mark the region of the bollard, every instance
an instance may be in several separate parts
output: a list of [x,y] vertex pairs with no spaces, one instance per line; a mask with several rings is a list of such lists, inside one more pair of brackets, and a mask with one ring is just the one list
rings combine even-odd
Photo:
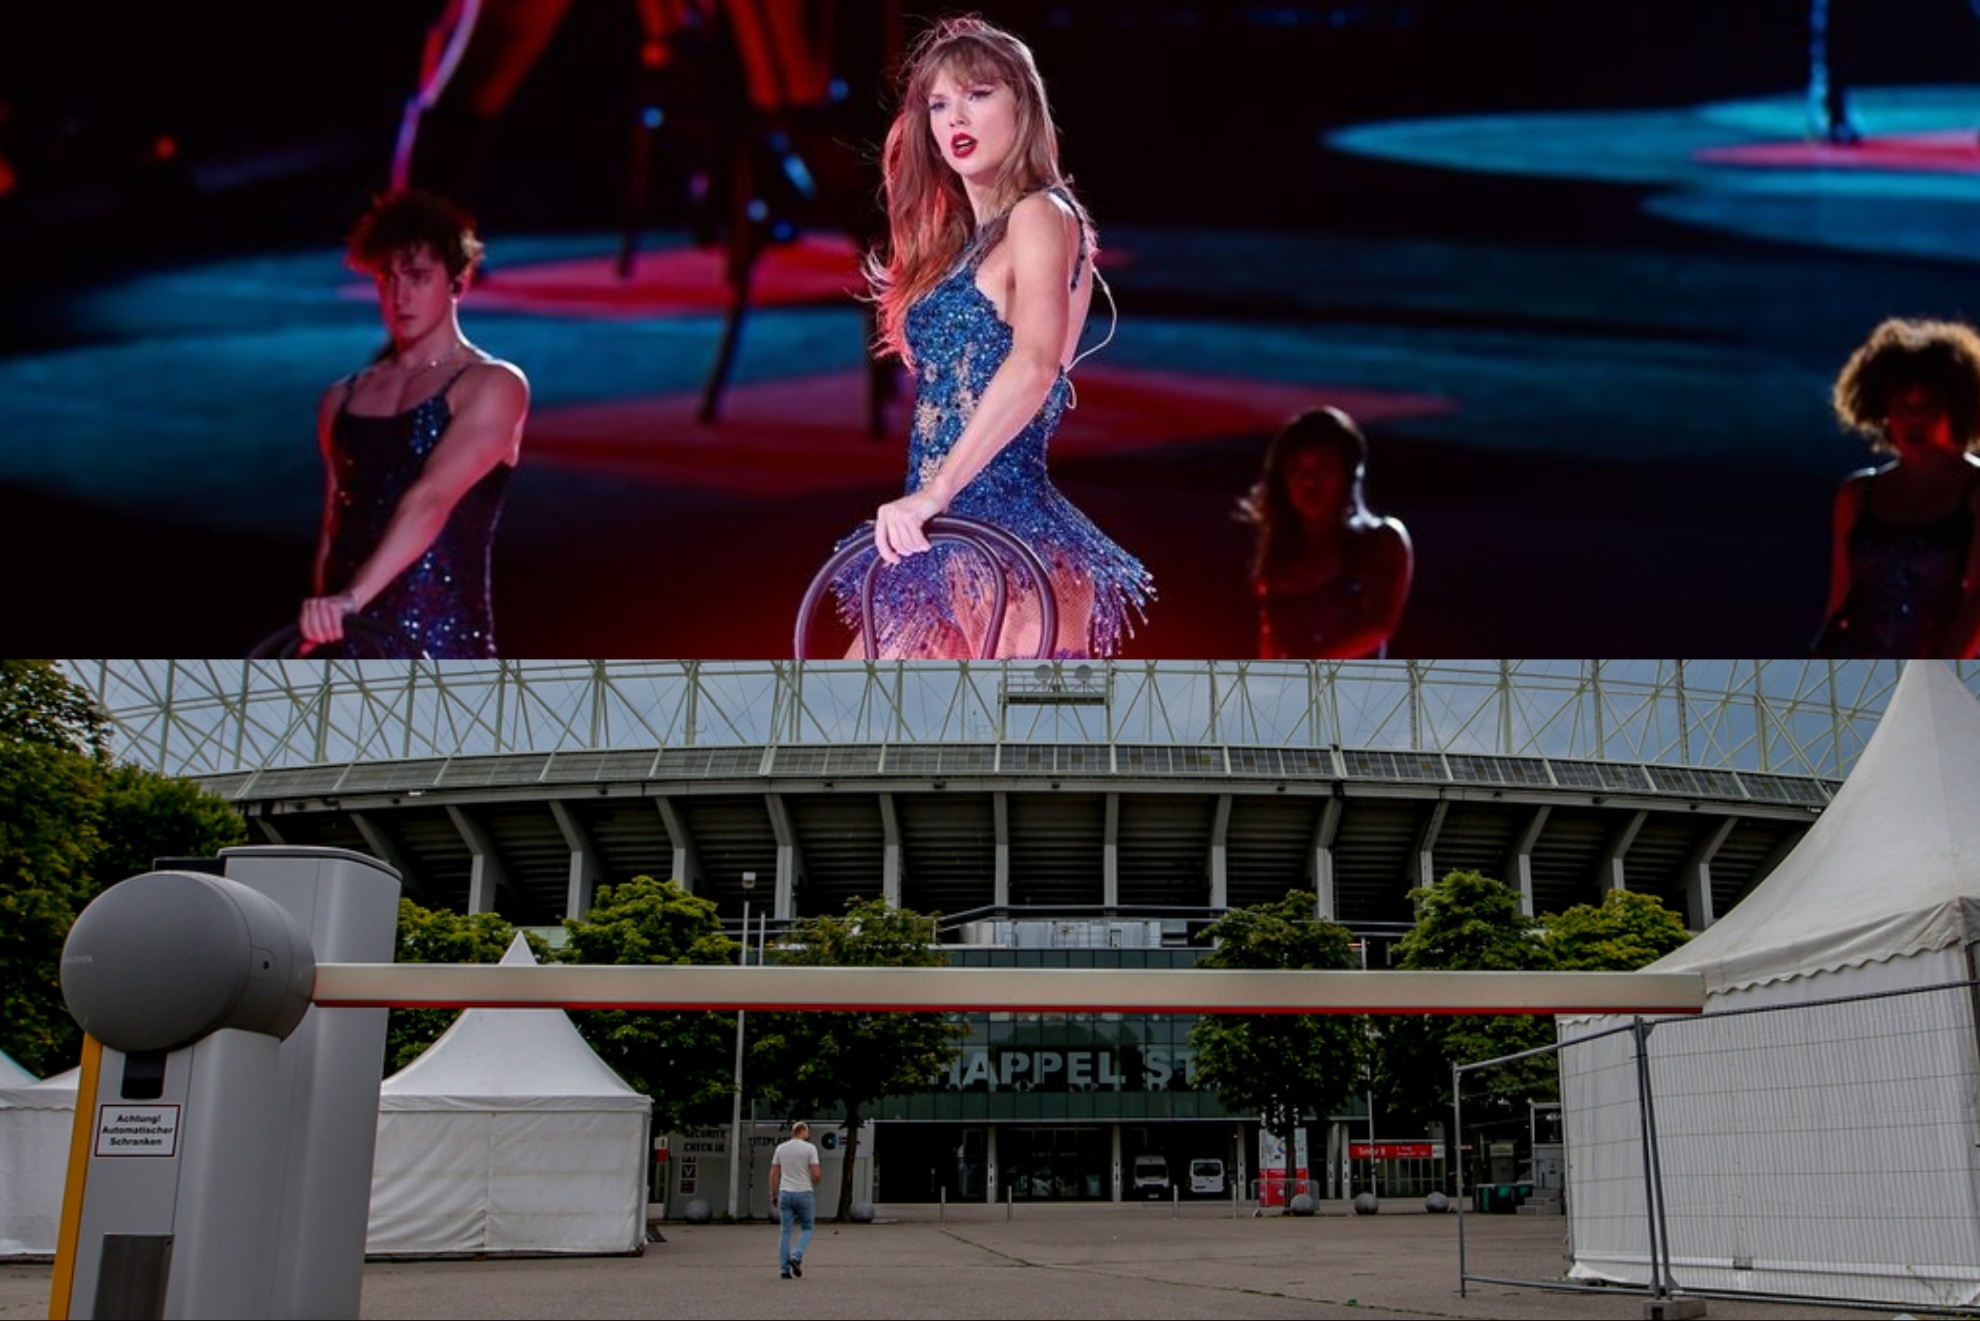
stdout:
[[938,1207],[938,1223],[946,1221],[946,1185],[939,1190]]
[[1007,1204],[1007,1221],[1014,1219],[1014,1186],[1008,1186],[1006,1190]]
[[1172,1219],[1179,1219],[1180,1215],[1180,1189],[1179,1185],[1172,1185]]

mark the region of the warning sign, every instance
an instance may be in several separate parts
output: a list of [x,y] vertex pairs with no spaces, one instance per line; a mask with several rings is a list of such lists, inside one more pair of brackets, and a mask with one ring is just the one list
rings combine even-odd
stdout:
[[125,1156],[173,1157],[176,1153],[181,1106],[176,1103],[150,1106],[100,1106],[94,1149],[97,1157]]

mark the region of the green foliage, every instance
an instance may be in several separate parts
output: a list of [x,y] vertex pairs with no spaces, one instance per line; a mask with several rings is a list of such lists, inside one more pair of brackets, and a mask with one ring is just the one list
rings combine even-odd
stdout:
[[58,990],[60,951],[72,922],[94,891],[92,865],[100,849],[102,779],[95,759],[60,746],[0,738],[0,1047],[33,1073],[46,1076],[77,1062],[81,1035]]
[[[1532,1015],[1397,1015],[1378,1020],[1374,1080],[1380,1113],[1392,1122],[1441,1119],[1451,1114],[1451,1067],[1548,1045],[1556,1039],[1552,1018]],[[1555,968],[1553,953],[1534,920],[1522,913],[1516,892],[1476,871],[1454,871],[1432,886],[1409,892],[1417,907],[1417,923],[1397,946],[1397,967],[1414,970],[1491,971],[1544,970]],[[1528,1099],[1550,1099],[1558,1094],[1557,1064],[1544,1056],[1472,1076],[1466,1092],[1466,1118],[1490,1119],[1522,1114]]]
[[1635,971],[1684,945],[1691,937],[1681,917],[1655,896],[1623,890],[1610,890],[1600,905],[1578,905],[1542,919],[1555,966],[1565,971]]
[[1535,922],[1521,911],[1518,894],[1503,884],[1476,871],[1452,871],[1434,885],[1409,891],[1409,898],[1417,905],[1415,925],[1397,946],[1397,966],[1407,969],[1442,970],[1527,970],[1551,966],[1543,939],[1537,934]]
[[[400,899],[394,961],[401,963],[499,963],[515,936],[515,928],[496,914],[484,913],[467,916],[424,908],[410,899]],[[384,1068],[387,1075],[406,1067],[449,1028],[461,1011],[441,1009],[394,1009],[390,1012]],[[526,932],[525,939],[539,963],[549,957],[549,947],[541,938]]]
[[66,677],[51,660],[0,660],[0,743],[26,743],[58,748],[95,757],[101,757],[109,723],[85,690]]
[[129,765],[113,765],[107,769],[102,800],[102,849],[94,873],[106,885],[151,870],[157,859],[167,857],[212,857],[222,849],[247,843],[246,823],[225,800],[191,782],[160,775]]
[[[864,1106],[890,1095],[921,1090],[953,1063],[967,1030],[947,1014],[928,1013],[777,1012],[751,1015],[747,1077],[752,1087],[794,1120],[841,1110],[847,1134],[837,1216],[842,1221],[850,1217],[853,1168]],[[871,899],[849,902],[844,917],[822,916],[798,922],[777,951],[779,965],[823,967],[943,967],[949,960],[937,943],[937,919]]]
[[[1367,1029],[1364,1020],[1346,1015],[1205,1015],[1191,1031],[1198,1077],[1231,1113],[1257,1112],[1265,1129],[1285,1137],[1287,1177],[1291,1179],[1297,1144],[1293,1135],[1306,1119],[1324,1117],[1347,1097],[1362,1074],[1362,1051]],[[1200,968],[1271,969],[1346,969],[1360,966],[1347,929],[1317,916],[1313,894],[1293,890],[1282,901],[1232,910],[1205,930],[1216,947],[1195,965]]]
[[[614,1011],[573,1012],[572,1018],[593,1049],[633,1087],[653,1099],[656,1133],[727,1119],[723,1104],[733,1093],[734,1018],[710,1012]],[[677,881],[640,876],[618,887],[602,887],[589,914],[564,921],[569,941],[560,956],[569,961],[594,964],[720,964],[734,962],[738,945],[722,933],[714,902],[688,893]]]
[[714,901],[688,893],[676,880],[659,881],[642,875],[620,886],[599,888],[592,909],[582,918],[566,919],[568,960],[583,963],[657,964],[717,964],[735,961],[738,944],[723,934]]
[[0,660],[0,1047],[29,1069],[44,1076],[71,1066],[79,1056],[80,1035],[59,994],[60,949],[77,914],[103,887],[149,869],[154,856],[207,854],[244,838],[244,826],[225,801],[183,781],[110,762],[102,755],[109,725],[85,692],[48,661]]

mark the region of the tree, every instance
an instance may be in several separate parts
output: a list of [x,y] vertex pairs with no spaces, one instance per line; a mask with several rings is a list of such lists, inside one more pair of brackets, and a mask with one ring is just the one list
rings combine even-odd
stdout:
[[[515,927],[493,912],[468,915],[426,909],[410,899],[400,899],[394,961],[401,963],[498,963],[514,939]],[[390,1013],[383,1071],[389,1075],[409,1065],[450,1027],[461,1011],[444,1009],[394,1009]],[[527,943],[540,962],[550,955],[549,947],[541,938],[526,932]]]
[[[1552,1018],[1532,1015],[1455,1015],[1391,1015],[1379,1021],[1373,1085],[1388,1115],[1423,1122],[1450,1114],[1452,1066],[1551,1045],[1555,1038]],[[1553,969],[1553,955],[1538,924],[1522,911],[1517,893],[1476,871],[1452,871],[1434,885],[1412,890],[1409,897],[1417,904],[1417,922],[1396,946],[1396,965],[1407,970],[1505,971]],[[1558,1069],[1552,1057],[1540,1056],[1474,1076],[1476,1087],[1466,1089],[1466,1116],[1482,1123],[1503,1123],[1524,1114],[1525,1101],[1558,1095]]]
[[80,1034],[61,997],[58,978],[62,945],[78,913],[102,888],[150,868],[155,856],[207,855],[244,839],[245,827],[226,801],[183,780],[111,762],[105,753],[109,724],[86,692],[49,661],[0,660],[0,1047],[35,1072],[50,1073],[72,1064],[79,1055]]
[[79,1054],[80,1032],[62,998],[59,985],[60,952],[74,919],[93,892],[92,863],[100,849],[101,779],[95,759],[69,747],[0,736],[0,1047],[30,1070],[43,1076],[74,1064]]
[[1452,871],[1432,886],[1415,889],[1408,896],[1416,906],[1416,922],[1397,947],[1397,965],[1404,968],[1458,970],[1526,970],[1551,966],[1535,921],[1522,912],[1518,895],[1502,883],[1475,871]]
[[84,689],[62,673],[51,660],[0,660],[0,742],[31,744],[62,749],[96,758],[102,757],[110,722]]
[[[611,1010],[574,1013],[572,1017],[592,1048],[633,1087],[653,1100],[655,1132],[666,1132],[723,1118],[718,1104],[733,1095],[734,1026],[726,1015],[710,1012],[645,1012]],[[734,962],[738,945],[722,932],[714,902],[688,893],[677,881],[640,876],[620,886],[599,888],[593,908],[582,918],[565,919],[568,942],[560,956],[570,961],[598,964],[720,964]]]
[[114,764],[106,767],[102,800],[103,814],[100,831],[104,845],[92,868],[99,888],[151,870],[156,860],[167,857],[209,857],[246,841],[246,823],[226,800],[188,780],[165,776],[134,766]]
[[[836,1219],[849,1220],[852,1201],[852,1177],[864,1107],[889,1095],[919,1090],[949,1068],[967,1030],[948,1015],[937,1013],[778,1012],[751,1016],[760,1029],[748,1055],[753,1077],[767,1079],[760,1087],[791,1117],[842,1111],[847,1135]],[[778,948],[778,964],[820,967],[944,967],[949,961],[937,942],[937,917],[890,906],[883,900],[849,901],[843,917],[821,916],[798,922]]]
[[1624,890],[1610,890],[1599,905],[1578,905],[1541,919],[1556,968],[1575,971],[1635,971],[1684,945],[1691,937],[1681,917],[1655,896]]
[[[1341,1015],[1225,1015],[1206,1015],[1191,1031],[1198,1077],[1232,1113],[1256,1111],[1266,1130],[1285,1137],[1285,1185],[1291,1190],[1299,1129],[1306,1118],[1324,1117],[1349,1095],[1361,1074],[1365,1021]],[[1344,969],[1359,966],[1349,930],[1317,916],[1313,894],[1292,890],[1282,901],[1232,910],[1205,929],[1215,947],[1195,965],[1201,968],[1274,969]]]

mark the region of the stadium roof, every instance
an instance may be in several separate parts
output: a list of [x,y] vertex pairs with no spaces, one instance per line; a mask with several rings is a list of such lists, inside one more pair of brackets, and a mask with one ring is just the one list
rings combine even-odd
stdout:
[[950,916],[992,908],[1199,911],[1281,898],[1289,888],[1320,891],[1341,919],[1362,925],[1409,921],[1408,890],[1455,868],[1477,868],[1525,889],[1537,913],[1595,899],[1616,884],[1659,893],[1703,926],[1773,865],[1829,801],[1833,781],[1748,771],[1550,758],[1344,749],[1005,743],[651,749],[368,761],[230,773],[203,781],[234,800],[268,841],[358,848],[398,867],[422,902],[542,924],[586,908],[594,888],[643,874],[684,879],[734,916],[746,900],[745,875],[761,881],[754,902],[783,916],[839,911],[848,899],[878,895]]
[[[1536,660],[1305,662],[1116,662],[1104,664],[601,661],[453,662],[292,662],[103,660],[64,662],[113,718],[118,755],[170,773],[201,774],[308,764],[507,753],[768,745],[1039,744],[1101,743],[1427,751],[1638,762],[1841,778],[1863,747],[1899,673],[1896,662],[1696,660]],[[1959,667],[1969,688],[1980,682],[1980,664]]]
[[[1474,867],[1521,887],[1538,913],[1589,900],[1619,884],[1660,894],[1702,928],[1769,870],[1808,828],[1869,738],[1900,671],[1893,661],[1481,661],[1033,663],[65,661],[112,716],[119,756],[200,779],[237,802],[265,839],[355,847],[398,865],[423,901],[541,924],[585,907],[596,887],[643,875],[682,877],[736,916],[753,873],[756,905],[784,915],[837,911],[849,897],[886,893],[927,912],[1206,911],[1310,888],[1344,920],[1366,926],[1409,920],[1408,890],[1456,867]],[[1963,662],[1958,677],[1972,690],[1980,667]]]

